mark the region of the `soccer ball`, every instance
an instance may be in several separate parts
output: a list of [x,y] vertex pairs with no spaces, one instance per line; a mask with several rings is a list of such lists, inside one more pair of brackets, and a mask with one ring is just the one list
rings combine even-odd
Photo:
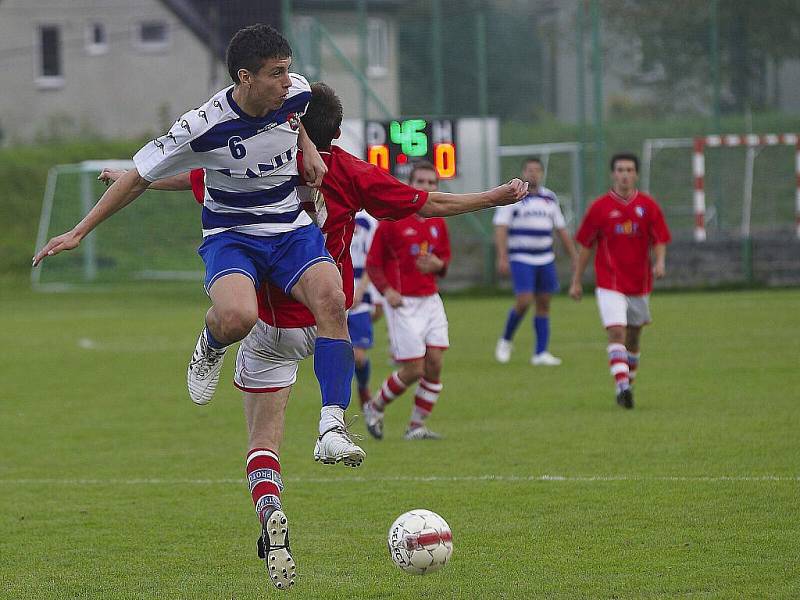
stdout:
[[438,570],[448,562],[452,553],[452,534],[449,526],[443,518],[434,512],[424,509],[415,509],[399,516],[391,526],[388,535],[388,547],[391,559],[397,567],[409,574],[422,575]]

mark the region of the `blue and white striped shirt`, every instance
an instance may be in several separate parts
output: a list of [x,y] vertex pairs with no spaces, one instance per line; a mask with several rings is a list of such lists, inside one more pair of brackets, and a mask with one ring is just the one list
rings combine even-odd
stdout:
[[556,196],[550,189],[541,187],[514,204],[497,207],[493,221],[494,225],[508,227],[508,246],[509,260],[537,266],[544,265],[554,261],[555,257],[553,249],[553,230],[567,227]]
[[290,74],[292,85],[282,106],[258,118],[246,115],[232,98],[233,86],[221,90],[199,108],[190,110],[175,122],[168,133],[148,143],[132,158],[142,178],[153,181],[199,168],[205,168],[205,193],[202,223],[204,237],[230,230],[260,236],[276,235],[310,224],[311,220],[302,209],[295,189],[299,181],[296,158],[300,118],[305,112],[311,97],[309,84],[302,76]]
[[[355,214],[355,226],[352,240],[350,246],[350,252],[353,265],[355,283],[356,287],[365,270],[368,252],[379,222],[363,209]],[[372,310],[373,294],[378,293],[370,283],[367,291],[364,295],[360,304],[354,306],[349,310],[349,314],[356,314]]]

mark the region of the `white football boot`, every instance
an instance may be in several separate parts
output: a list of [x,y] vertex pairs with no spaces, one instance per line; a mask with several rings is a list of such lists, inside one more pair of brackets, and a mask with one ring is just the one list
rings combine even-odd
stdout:
[[377,409],[371,400],[363,406],[363,416],[368,433],[375,439],[380,440],[383,438],[383,430],[384,412]]
[[407,429],[404,435],[404,440],[438,440],[442,439],[442,435],[432,431],[423,425],[418,427]]
[[511,353],[513,345],[511,341],[500,338],[497,342],[495,350],[495,356],[496,360],[500,363],[505,364],[509,362],[511,357]]
[[198,339],[195,350],[189,364],[187,374],[187,383],[190,397],[195,404],[204,405],[210,402],[215,392],[219,379],[225,353],[227,348],[222,350],[217,350],[209,346],[206,339],[205,331],[203,331]]
[[535,355],[531,358],[531,365],[536,366],[557,366],[562,364],[562,360],[546,351]]
[[352,436],[344,422],[341,422],[318,436],[314,450],[314,460],[326,464],[335,464],[342,461],[346,466],[357,467],[361,465],[366,455],[365,451],[354,442]]

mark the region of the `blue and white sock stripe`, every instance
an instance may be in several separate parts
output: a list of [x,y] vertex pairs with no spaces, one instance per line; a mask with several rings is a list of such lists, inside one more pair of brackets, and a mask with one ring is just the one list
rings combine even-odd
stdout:
[[281,509],[282,506],[280,500],[277,496],[270,494],[265,494],[259,498],[256,504],[255,510],[259,514],[266,509],[273,506],[278,509]]
[[258,469],[251,472],[248,476],[249,487],[251,494],[257,484],[264,482],[271,482],[276,485],[281,492],[284,490],[280,473],[272,469],[263,468],[265,469]]
[[620,344],[610,344],[607,348],[608,356],[610,361],[621,361],[627,363],[628,355],[627,351],[624,345]]

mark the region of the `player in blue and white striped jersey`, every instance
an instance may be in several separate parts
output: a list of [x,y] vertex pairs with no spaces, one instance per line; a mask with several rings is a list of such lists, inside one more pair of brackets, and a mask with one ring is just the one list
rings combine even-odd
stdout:
[[205,197],[202,217],[203,243],[198,250],[206,266],[206,288],[213,304],[206,315],[206,325],[199,338],[186,375],[191,399],[199,405],[210,402],[218,381],[225,349],[248,335],[258,318],[256,291],[267,279],[307,306],[316,318],[318,335],[315,347],[315,371],[320,383],[323,405],[315,459],[325,463],[342,461],[355,467],[364,459],[364,451],[351,441],[344,423],[344,410],[349,404],[354,358],[346,324],[345,301],[340,273],[325,248],[323,235],[301,208],[295,187],[300,181],[295,157],[299,146],[304,152],[305,181],[318,187],[327,168],[299,122],[310,100],[310,87],[303,77],[289,73],[292,51],[287,41],[272,26],[254,25],[236,32],[227,49],[227,66],[234,84],[214,95],[207,102],[181,116],[166,134],[147,143],[134,157],[135,167],[116,180],[86,217],[69,232],[52,239],[34,258],[35,265],[45,257],[76,247],[95,226],[137,198],[153,181],[200,168],[205,169]]
[[531,303],[535,302],[534,328],[536,337],[536,346],[530,363],[534,365],[558,366],[562,361],[548,351],[550,330],[549,323],[550,296],[559,289],[553,245],[553,232],[557,232],[574,264],[577,256],[556,196],[552,191],[540,185],[544,175],[541,161],[537,158],[528,158],[522,164],[522,180],[528,182],[530,191],[526,197],[514,204],[496,208],[494,219],[498,271],[504,275],[511,273],[516,302],[509,312],[502,337],[498,340],[494,355],[500,363],[507,363],[510,359],[513,335]]
[[370,282],[365,270],[367,255],[378,224],[377,220],[364,209],[355,214],[355,227],[350,247],[350,254],[353,262],[354,284],[354,302],[348,313],[348,327],[354,351],[355,375],[360,402],[362,406],[370,400],[369,379],[371,366],[367,352],[373,345],[373,327],[372,323],[378,292]]

